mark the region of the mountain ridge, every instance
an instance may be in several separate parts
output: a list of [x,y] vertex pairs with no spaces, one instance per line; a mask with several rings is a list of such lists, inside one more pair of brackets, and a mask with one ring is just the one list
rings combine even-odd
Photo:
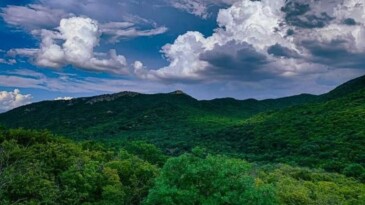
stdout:
[[[127,91],[121,91],[116,93],[96,95],[96,96],[74,98],[70,100],[46,100],[29,104],[15,108],[15,109],[23,107],[32,105],[37,103],[57,101],[73,101],[81,99],[82,100],[90,100],[94,99],[94,101],[100,101],[95,99],[99,99],[103,102],[103,99],[107,101],[114,100],[120,97],[134,97],[138,95],[184,95],[194,99],[198,101],[207,102],[211,101],[213,102],[224,101],[253,102],[251,101],[262,102],[268,102],[278,100],[290,100],[294,98],[305,98],[303,97],[312,98],[319,98],[321,97],[325,99],[331,99],[337,96],[346,95],[355,91],[361,89],[365,87],[365,75],[346,82],[336,87],[332,90],[326,93],[321,94],[317,95],[307,93],[303,93],[295,95],[275,98],[271,98],[263,99],[259,100],[254,98],[239,99],[232,97],[225,97],[199,100],[195,98],[181,90],[177,90],[165,93],[158,93],[150,94],[131,91],[125,90]],[[10,110],[6,112],[13,111]]]
[[[59,124],[67,125],[74,121],[81,121],[81,126],[85,118],[88,118],[94,125],[98,125],[108,123],[122,119],[120,123],[127,123],[134,120],[139,120],[143,124],[143,113],[149,113],[161,120],[161,116],[170,115],[171,118],[175,117],[172,115],[181,116],[177,122],[183,118],[188,118],[192,117],[197,118],[194,113],[198,113],[202,116],[214,116],[224,118],[236,118],[245,119],[261,112],[284,109],[293,106],[311,103],[316,103],[323,102],[350,94],[365,87],[365,75],[345,83],[339,86],[327,93],[320,95],[302,94],[280,98],[259,100],[253,99],[240,100],[233,98],[218,98],[210,100],[198,100],[180,90],[166,93],[146,94],[129,91],[124,91],[112,94],[107,94],[89,97],[75,98],[70,100],[44,101],[23,106],[4,113],[0,114],[0,124],[11,127],[42,128],[47,129],[51,129],[55,126],[61,127]],[[69,134],[69,132],[62,132],[58,134]],[[55,116],[60,119],[53,120]]]
[[190,150],[195,146],[205,147],[212,152],[237,156],[255,162],[271,162],[320,168],[341,173],[347,173],[349,169],[359,168],[354,177],[365,179],[361,170],[365,170],[365,123],[365,77],[363,76],[346,83],[323,95],[317,95],[304,94],[277,99],[257,100],[253,99],[237,100],[230,98],[207,100],[198,100],[180,91],[167,93],[153,94],[144,94],[129,92],[121,92],[116,94],[74,99],[67,101],[45,101],[21,107],[0,115],[0,124],[10,128],[47,129],[55,133],[79,140],[97,140],[115,147],[129,141],[143,140],[156,145],[169,155],[178,155]]

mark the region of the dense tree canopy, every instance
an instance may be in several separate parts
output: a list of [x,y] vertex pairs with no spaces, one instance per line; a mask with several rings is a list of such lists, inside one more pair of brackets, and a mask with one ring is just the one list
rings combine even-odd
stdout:
[[[18,108],[9,112],[0,114],[0,123],[12,128],[23,127],[33,129],[48,129],[55,133],[64,135],[69,138],[80,140],[95,140],[112,147],[115,152],[122,148],[144,160],[161,167],[167,159],[161,156],[162,152],[174,157],[191,150],[195,146],[207,147],[211,153],[235,156],[251,162],[274,163],[285,163],[290,165],[324,169],[330,172],[342,173],[350,177],[354,177],[365,182],[365,128],[364,124],[365,112],[365,75],[342,85],[327,94],[316,96],[306,94],[284,98],[258,101],[253,99],[243,100],[237,100],[229,98],[199,101],[183,93],[177,93],[149,95],[125,92],[109,95],[75,99],[68,101],[47,101],[33,104]],[[148,144],[155,144],[161,151]]]
[[156,165],[151,164],[133,155],[122,149],[117,152],[105,149],[101,145],[86,143],[85,145],[74,143],[68,140],[57,138],[47,132],[40,132],[20,130],[1,131],[0,136],[0,204],[103,204],[107,205],[118,204],[139,204],[147,194],[149,189],[153,184],[154,179],[157,175],[159,170]]
[[215,156],[209,155],[205,156],[197,150],[192,154],[185,154],[179,157],[171,159],[167,162],[161,172],[160,176],[157,178],[155,187],[150,192],[145,204],[150,205],[156,205],[160,204],[173,205],[181,204],[186,205],[194,204],[211,205],[229,204],[236,205],[248,204],[267,205],[276,204],[274,187],[269,185],[257,183],[254,177],[250,176],[251,165],[244,161],[237,159],[233,159],[222,156]]
[[[152,145],[141,141],[125,143],[121,148],[111,147],[92,141],[74,142],[44,131],[29,131],[21,129],[7,130],[1,129],[0,134],[0,204],[8,205],[17,204],[23,205],[54,204],[67,205],[71,204],[96,205],[156,205],[160,204],[173,205],[217,205],[240,204],[255,205],[325,205],[329,204],[338,205],[363,205],[365,201],[365,185],[359,181],[339,174],[327,173],[323,171],[304,168],[293,167],[286,165],[262,165],[249,163],[241,159],[220,155],[208,154],[206,150],[201,148],[194,148],[191,153],[187,153],[180,156],[167,158],[159,149]],[[347,176],[356,176],[363,173],[363,168],[357,164],[351,164],[344,170]]]

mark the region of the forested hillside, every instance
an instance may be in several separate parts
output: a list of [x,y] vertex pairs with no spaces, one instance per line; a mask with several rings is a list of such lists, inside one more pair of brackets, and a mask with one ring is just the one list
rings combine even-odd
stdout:
[[[78,141],[78,143],[50,138],[57,143],[68,143],[66,147],[77,147],[63,152],[90,160],[99,170],[106,165],[122,168],[113,163],[128,163],[120,160],[127,160],[133,164],[137,162],[148,170],[148,176],[143,175],[144,188],[139,187],[137,199],[124,199],[129,201],[146,199],[146,204],[180,204],[175,201],[187,200],[187,204],[208,204],[212,201],[222,201],[218,204],[238,202],[252,204],[363,204],[357,194],[364,195],[362,188],[355,193],[342,193],[342,183],[362,187],[365,179],[365,76],[353,80],[324,95],[301,95],[280,99],[259,101],[252,99],[242,101],[228,98],[208,101],[199,101],[179,91],[173,93],[149,95],[129,92],[63,101],[47,101],[24,106],[0,115],[0,123],[9,128],[45,129]],[[25,144],[10,137],[3,137],[5,145],[31,154],[19,155],[35,163],[45,164],[49,163],[27,158],[39,156],[39,143],[33,151],[33,142]],[[68,160],[51,162],[61,170],[54,172],[50,167],[39,177],[50,177],[51,183],[61,183],[59,175],[74,165],[64,163],[77,161]],[[243,189],[252,190],[251,198],[241,198],[228,190]],[[188,154],[196,145],[203,148],[213,155]],[[94,190],[102,201],[103,191],[108,184],[98,184],[98,190]],[[304,203],[290,203],[290,197],[299,197],[303,197]],[[321,190],[334,190],[332,197],[325,191],[321,197],[309,193],[322,193]],[[224,175],[244,177],[235,183]],[[59,184],[53,185],[57,187],[55,196],[64,196]],[[94,159],[94,142],[101,157]],[[300,187],[300,193],[289,193],[293,188],[285,186]],[[129,197],[134,188],[127,188],[122,192]],[[213,183],[209,176],[217,176],[215,184],[201,185],[201,183]],[[27,170],[26,165],[21,167],[14,167],[8,170]],[[120,158],[120,148],[129,151]],[[201,172],[203,180],[208,177],[204,182],[195,179]],[[177,177],[191,174],[185,181]],[[1,173],[13,175],[19,173],[14,171],[6,172]],[[122,182],[123,187],[137,182]],[[176,157],[165,162],[166,155]],[[54,147],[48,145],[49,141],[45,141],[47,149]],[[351,200],[355,201],[336,203],[342,200]],[[92,140],[93,143],[85,144],[85,140]],[[324,170],[332,174],[310,169]],[[156,148],[141,141],[156,145]],[[219,194],[227,193],[231,198]],[[343,199],[335,198],[339,196],[347,196]],[[206,187],[214,187],[209,192]],[[189,201],[194,193],[194,201]],[[269,201],[259,201],[266,197]],[[141,142],[131,144],[132,140]],[[297,166],[310,168],[292,168]],[[146,189],[151,191],[148,197]],[[215,173],[208,173],[211,168]],[[74,191],[83,190],[75,187]],[[12,195],[5,192],[6,197]],[[354,188],[344,188],[349,191]],[[214,198],[209,198],[214,192]],[[246,174],[241,176],[237,172]]]
[[171,137],[169,133],[173,132],[172,135],[185,138],[188,135],[194,134],[197,129],[221,128],[223,126],[235,124],[242,120],[261,112],[270,110],[279,109],[307,102],[316,101],[318,97],[310,95],[302,95],[274,100],[259,101],[252,99],[242,101],[229,98],[206,101],[199,101],[191,97],[180,91],[170,93],[149,95],[131,92],[123,92],[115,94],[61,101],[46,101],[25,106],[0,115],[0,123],[13,128],[20,127],[40,129],[48,129],[60,134],[76,138],[89,139],[101,138],[122,137],[143,135],[161,138],[166,137]]
[[293,167],[281,164],[275,165],[260,165],[249,163],[243,160],[220,155],[211,155],[201,148],[194,148],[192,152],[168,159],[161,151],[152,145],[141,142],[130,142],[118,148],[108,148],[101,144],[93,142],[74,142],[49,133],[23,130],[8,130],[0,129],[0,204],[6,205],[17,204],[63,204],[128,205],[139,204],[152,205],[163,204],[167,205],[182,204],[231,204],[235,205],[250,204],[254,205],[295,204],[304,204],[363,205],[365,200],[365,185],[353,179],[337,174],[331,174],[318,170],[313,170]]
[[0,205],[365,205],[365,0],[0,0]]
[[282,162],[304,166],[323,168],[329,171],[345,173],[349,176],[355,176],[365,181],[365,111],[365,89],[350,94],[344,97],[319,103],[315,103],[292,107],[279,111],[268,112],[259,114],[238,125],[223,129],[220,131],[212,133],[202,137],[208,143],[216,143],[216,149],[223,148],[222,152],[238,153],[251,161]]

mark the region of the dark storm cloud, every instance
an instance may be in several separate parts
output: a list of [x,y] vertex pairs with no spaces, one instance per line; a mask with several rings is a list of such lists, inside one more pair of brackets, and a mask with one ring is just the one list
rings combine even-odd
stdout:
[[299,57],[299,55],[296,51],[283,46],[279,44],[276,44],[268,48],[268,53],[273,55],[277,57],[295,58]]
[[356,53],[349,50],[347,45],[349,41],[342,39],[337,39],[327,43],[323,42],[313,41],[303,41],[302,46],[308,50],[312,54],[311,60],[314,62],[333,67],[344,68],[352,68],[365,69],[365,53]]
[[352,26],[357,25],[357,22],[352,18],[348,18],[343,21],[344,24]]
[[295,31],[292,29],[288,29],[286,33],[287,36],[291,36],[295,34]]
[[213,50],[208,51],[200,55],[200,60],[208,62],[209,64],[208,68],[203,71],[204,75],[220,77],[221,78],[228,78],[234,76],[235,78],[250,81],[255,81],[268,78],[269,74],[261,72],[259,70],[266,66],[271,62],[267,58],[267,56],[255,50],[253,46],[247,43],[238,43],[234,41],[231,41],[226,44],[221,46],[216,45]]
[[311,11],[312,9],[310,4],[294,1],[296,0],[288,0],[285,5],[286,6],[282,7],[281,11],[285,13],[285,20],[288,25],[294,26],[302,28],[306,28],[310,29],[315,28],[322,28],[329,24],[331,20],[335,19],[334,18],[330,16],[325,12],[320,12],[319,14],[313,13]]

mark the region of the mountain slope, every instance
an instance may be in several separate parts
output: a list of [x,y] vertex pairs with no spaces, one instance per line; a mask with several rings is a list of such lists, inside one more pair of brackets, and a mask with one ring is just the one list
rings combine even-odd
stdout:
[[229,152],[233,154],[239,154],[251,161],[282,162],[303,166],[324,168],[328,171],[333,171],[342,173],[365,180],[365,89],[361,89],[348,95],[327,101],[295,106],[281,110],[272,112],[261,113],[250,118],[241,124],[226,128],[202,137],[207,145],[214,143],[214,149],[224,149],[220,152]]
[[21,107],[0,115],[0,124],[14,128],[19,127],[39,129],[48,129],[57,133],[77,138],[107,138],[115,136],[136,136],[140,135],[147,136],[152,135],[161,137],[175,135],[173,136],[185,134],[197,135],[196,129],[217,129],[236,124],[240,121],[264,111],[279,109],[307,102],[316,101],[318,97],[310,95],[302,95],[274,100],[257,101],[252,99],[246,100],[237,100],[228,98],[224,99],[217,99],[209,101],[199,101],[191,97],[180,91],[176,91],[171,93],[149,95],[131,92],[122,92],[116,94],[74,99],[69,101],[46,101]]
[[306,94],[284,98],[259,101],[254,99],[244,100],[237,100],[229,98],[206,101],[199,101],[179,91],[173,93],[149,95],[130,92],[123,92],[117,94],[75,99],[70,101],[49,101],[37,103],[18,108],[0,115],[0,124],[10,127],[21,127],[39,129],[48,129],[72,138],[81,139],[100,139],[115,146],[119,143],[126,140],[144,140],[154,143],[170,154],[177,154],[188,150],[197,145],[205,147],[214,152],[237,155],[252,161],[281,162],[297,165],[323,168],[329,171],[339,172],[365,180],[365,105],[365,77],[360,77],[342,85],[327,94],[316,96]]
[[330,99],[334,99],[336,98],[345,96],[363,89],[365,89],[365,76],[361,76],[361,77],[351,80],[339,86],[335,89],[324,95],[323,94],[323,98]]

